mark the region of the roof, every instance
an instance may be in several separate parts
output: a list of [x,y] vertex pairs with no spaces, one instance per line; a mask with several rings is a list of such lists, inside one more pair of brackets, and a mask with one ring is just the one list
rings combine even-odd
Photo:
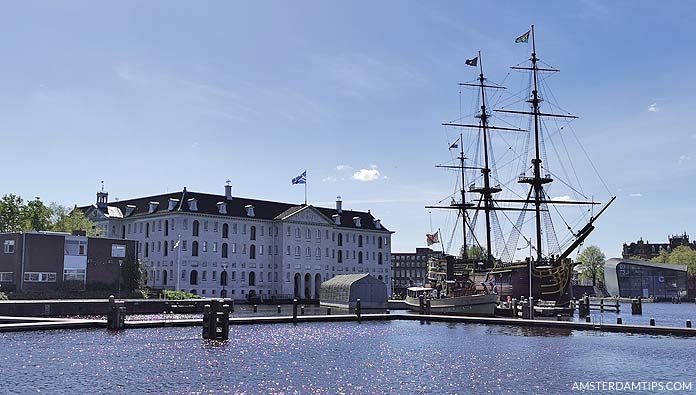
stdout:
[[[150,215],[173,212],[192,212],[210,215],[244,218],[248,218],[246,206],[250,205],[254,207],[254,218],[265,220],[285,219],[308,206],[303,205],[237,197],[227,200],[225,196],[184,190],[183,191],[119,201],[109,202],[106,211],[94,205],[78,207],[78,209],[86,213],[90,210],[97,209],[110,218],[119,218],[126,217],[131,218],[146,217]],[[340,218],[340,227],[390,232],[382,225],[378,230],[374,223],[375,217],[369,212],[363,212],[348,210],[342,210],[340,214],[335,208],[328,208],[312,206],[333,223],[332,216],[338,214]],[[197,203],[197,210],[190,210],[188,203],[189,199],[195,199]],[[224,203],[226,207],[226,214],[220,214],[217,203]],[[158,203],[156,211],[149,213],[151,201]],[[173,210],[168,211],[170,198],[177,201]],[[356,226],[353,217],[360,217],[361,227]],[[125,206],[130,206],[132,212],[129,216]]]
[[685,265],[675,264],[661,263],[646,261],[635,260],[618,258],[611,258],[604,263],[605,267],[615,268],[619,264],[631,264],[650,267],[672,270],[687,272],[687,266]]

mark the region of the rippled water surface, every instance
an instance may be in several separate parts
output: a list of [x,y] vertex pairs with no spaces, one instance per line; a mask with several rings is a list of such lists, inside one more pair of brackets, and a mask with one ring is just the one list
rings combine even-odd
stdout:
[[253,394],[412,394],[482,394],[571,393],[573,381],[621,380],[655,380],[694,381],[696,339],[646,336],[441,323],[424,324],[407,321],[352,323],[318,323],[295,325],[260,325],[231,327],[230,342],[220,343],[201,340],[201,328],[134,329],[113,333],[102,330],[73,330],[0,334],[0,363],[3,379],[0,391],[14,394],[37,393],[84,394],[90,393]]

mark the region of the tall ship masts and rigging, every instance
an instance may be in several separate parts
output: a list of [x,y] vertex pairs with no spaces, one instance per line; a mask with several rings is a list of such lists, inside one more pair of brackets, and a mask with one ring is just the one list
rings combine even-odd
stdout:
[[[465,166],[464,135],[460,130],[459,137],[460,149],[457,166],[443,165],[439,167],[460,169],[461,175],[461,202],[454,201],[448,206],[428,206],[435,208],[451,208],[459,210],[463,231],[462,266],[482,275],[486,274],[486,282],[494,284],[501,295],[517,298],[528,296],[567,305],[571,297],[570,281],[574,264],[569,257],[584,241],[594,229],[594,222],[613,201],[615,196],[594,216],[592,207],[598,204],[561,179],[562,183],[583,199],[572,199],[568,196],[552,198],[547,192],[553,181],[552,172],[548,170],[544,132],[547,118],[568,121],[575,119],[574,115],[541,110],[543,99],[540,73],[560,71],[554,68],[542,66],[537,56],[534,26],[515,41],[527,43],[531,37],[532,51],[529,66],[515,66],[511,69],[530,72],[529,95],[518,101],[526,102],[529,107],[523,111],[499,108],[492,111],[502,114],[530,116],[527,128],[493,126],[489,124],[491,117],[487,104],[488,89],[500,90],[504,87],[488,83],[484,76],[480,50],[477,58],[467,61],[470,66],[478,60],[479,76],[475,83],[463,83],[459,85],[474,87],[480,100],[480,107],[475,117],[479,120],[476,125],[456,122],[449,122],[442,125],[479,130],[482,145],[480,166],[478,144],[476,148],[473,166]],[[524,194],[514,192],[511,186],[494,177],[495,167],[491,131],[521,133],[525,139],[523,151],[515,154],[520,158],[530,158],[530,165],[516,178],[517,184],[528,185]],[[586,205],[582,216],[586,223],[575,232],[556,206]],[[571,235],[560,244],[553,224],[550,206],[560,216]],[[483,232],[485,248],[479,242],[475,231],[477,212],[483,212],[485,225]],[[514,259],[518,244],[520,238],[526,240],[530,255],[522,261]],[[471,184],[466,191],[466,169],[480,172],[481,185]],[[512,225],[506,241],[503,235],[498,211]],[[469,255],[469,245],[478,246],[483,253],[481,258]],[[506,211],[519,211],[517,221],[513,222],[507,217]],[[531,225],[526,220],[526,212],[532,212],[534,216]],[[504,188],[511,198],[497,198]],[[478,195],[467,203],[466,193]],[[525,237],[523,228],[531,228],[530,237]],[[560,166],[565,174],[566,168],[559,156]],[[560,135],[564,127],[555,132]],[[512,145],[507,149],[514,151]]]

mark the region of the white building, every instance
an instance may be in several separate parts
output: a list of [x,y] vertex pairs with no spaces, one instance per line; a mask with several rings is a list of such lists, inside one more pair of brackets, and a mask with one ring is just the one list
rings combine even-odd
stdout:
[[319,299],[320,283],[338,274],[369,273],[387,284],[387,294],[391,295],[390,260],[391,233],[369,212],[343,210],[338,198],[335,209],[250,199],[232,196],[232,186],[226,185],[224,196],[186,191],[113,202],[109,202],[107,192],[97,192],[97,204],[79,208],[102,229],[102,236],[136,240],[138,244],[138,256],[147,268],[147,285],[152,288],[182,290],[208,297],[228,297],[242,299],[252,296],[286,299],[292,298]]

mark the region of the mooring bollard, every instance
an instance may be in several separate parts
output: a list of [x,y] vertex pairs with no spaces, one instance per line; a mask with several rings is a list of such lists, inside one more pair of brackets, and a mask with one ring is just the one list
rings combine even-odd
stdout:
[[686,323],[686,327],[688,328],[692,328],[692,324],[691,320],[687,320]]
[[297,311],[298,301],[295,297],[295,299],[293,299],[293,322],[296,322],[297,318]]
[[655,326],[655,320],[654,318],[650,318],[650,326]]
[[279,304],[277,307],[277,313],[280,314],[281,314],[281,307]]
[[431,315],[431,299],[429,298],[425,300],[426,307],[426,313],[427,315]]
[[390,310],[388,309],[386,309],[385,313],[388,314],[390,314]]
[[362,319],[361,318],[361,300],[359,297],[356,301],[356,306],[355,310],[358,320]]
[[327,307],[327,312],[326,310],[327,315],[331,315],[331,307]]
[[639,299],[633,299],[632,302],[632,314],[637,315],[642,315],[642,302],[641,298],[637,298]]
[[618,324],[616,325],[621,325],[622,323],[622,319],[621,317],[617,317],[616,323]]
[[591,322],[591,318],[589,315],[585,317],[585,321],[586,323],[590,323]]
[[604,312],[604,299],[600,299],[600,312]]
[[233,314],[234,310],[234,299],[233,299],[231,300],[230,301],[230,305],[229,303],[230,309],[230,310]]
[[562,316],[561,314],[557,314],[556,318],[558,322],[559,321],[562,321]]
[[534,320],[534,313],[535,315],[534,308],[534,298],[530,296],[529,301],[529,318],[530,320]]
[[257,313],[258,309],[258,307],[255,303],[253,306],[253,312],[256,313]]
[[305,306],[301,306],[300,313],[302,315],[306,314],[305,313]]
[[619,313],[620,311],[620,304],[618,299],[615,300],[615,305],[616,313]]
[[125,303],[122,301],[116,301],[112,294],[109,298],[109,305],[107,315],[107,328],[111,330],[121,330],[125,328],[125,320],[126,312]]
[[424,295],[419,295],[419,314],[423,315],[425,312],[425,302]]

